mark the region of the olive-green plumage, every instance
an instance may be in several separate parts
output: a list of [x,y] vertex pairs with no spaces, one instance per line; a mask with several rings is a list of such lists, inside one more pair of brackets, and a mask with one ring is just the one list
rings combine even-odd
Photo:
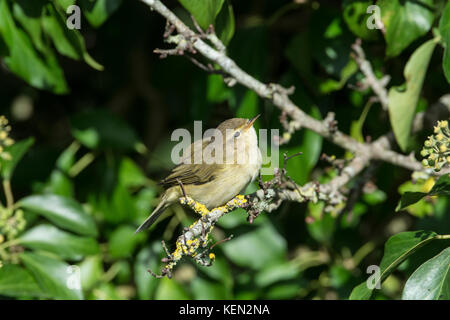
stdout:
[[[180,183],[182,184],[187,195],[206,206],[210,210],[224,204],[240,193],[244,191],[248,184],[255,179],[261,166],[261,154],[257,142],[256,132],[252,125],[258,116],[251,119],[235,118],[224,121],[217,128],[216,134],[194,142],[190,145],[189,151],[180,164],[173,168],[170,174],[160,182],[166,190],[162,196],[159,204],[145,221],[135,232],[139,232],[151,226],[162,213],[172,204],[184,195]],[[200,153],[204,158],[199,164],[196,160],[196,153]],[[213,162],[204,161],[208,155],[213,158]]]

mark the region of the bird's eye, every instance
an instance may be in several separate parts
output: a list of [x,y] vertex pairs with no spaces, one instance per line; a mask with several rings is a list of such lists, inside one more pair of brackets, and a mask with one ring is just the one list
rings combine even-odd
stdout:
[[235,131],[234,138],[238,138],[240,135],[240,131],[237,131],[236,133]]

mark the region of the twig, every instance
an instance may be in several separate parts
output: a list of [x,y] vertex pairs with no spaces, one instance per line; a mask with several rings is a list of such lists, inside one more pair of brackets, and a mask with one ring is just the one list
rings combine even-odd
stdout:
[[365,54],[362,48],[361,43],[361,39],[358,38],[352,46],[353,52],[352,56],[355,60],[364,76],[365,76],[364,83],[370,87],[377,96],[384,110],[388,110],[388,94],[386,88],[386,86],[390,79],[390,77],[386,76],[379,80],[375,75],[370,62],[366,59]]
[[274,85],[265,84],[256,79],[244,71],[231,59],[222,51],[209,45],[193,31],[188,27],[159,0],[141,0],[168,20],[176,29],[179,37],[177,41],[190,42],[193,48],[212,62],[220,66],[223,71],[230,75],[233,79],[256,93],[261,97],[266,99],[270,99],[274,105],[284,112],[290,117],[297,127],[303,127],[313,131],[339,146],[355,154],[360,153],[366,154],[371,160],[381,160],[414,171],[423,171],[421,163],[412,157],[403,155],[384,147],[385,143],[363,143],[359,142],[338,130],[334,131],[329,123],[312,118],[291,101],[289,97],[289,90],[274,90]]

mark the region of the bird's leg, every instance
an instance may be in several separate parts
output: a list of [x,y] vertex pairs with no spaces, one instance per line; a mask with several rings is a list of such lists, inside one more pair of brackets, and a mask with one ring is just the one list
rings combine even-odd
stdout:
[[177,178],[176,180],[180,186],[181,189],[184,197],[185,198],[187,199],[187,197],[185,189],[183,184],[180,179]]

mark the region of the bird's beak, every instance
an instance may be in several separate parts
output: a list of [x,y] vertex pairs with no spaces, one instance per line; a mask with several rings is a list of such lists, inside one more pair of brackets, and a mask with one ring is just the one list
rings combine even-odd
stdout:
[[258,115],[249,120],[249,122],[245,125],[244,130],[247,130],[252,127],[254,123],[260,116],[260,114],[258,114]]

